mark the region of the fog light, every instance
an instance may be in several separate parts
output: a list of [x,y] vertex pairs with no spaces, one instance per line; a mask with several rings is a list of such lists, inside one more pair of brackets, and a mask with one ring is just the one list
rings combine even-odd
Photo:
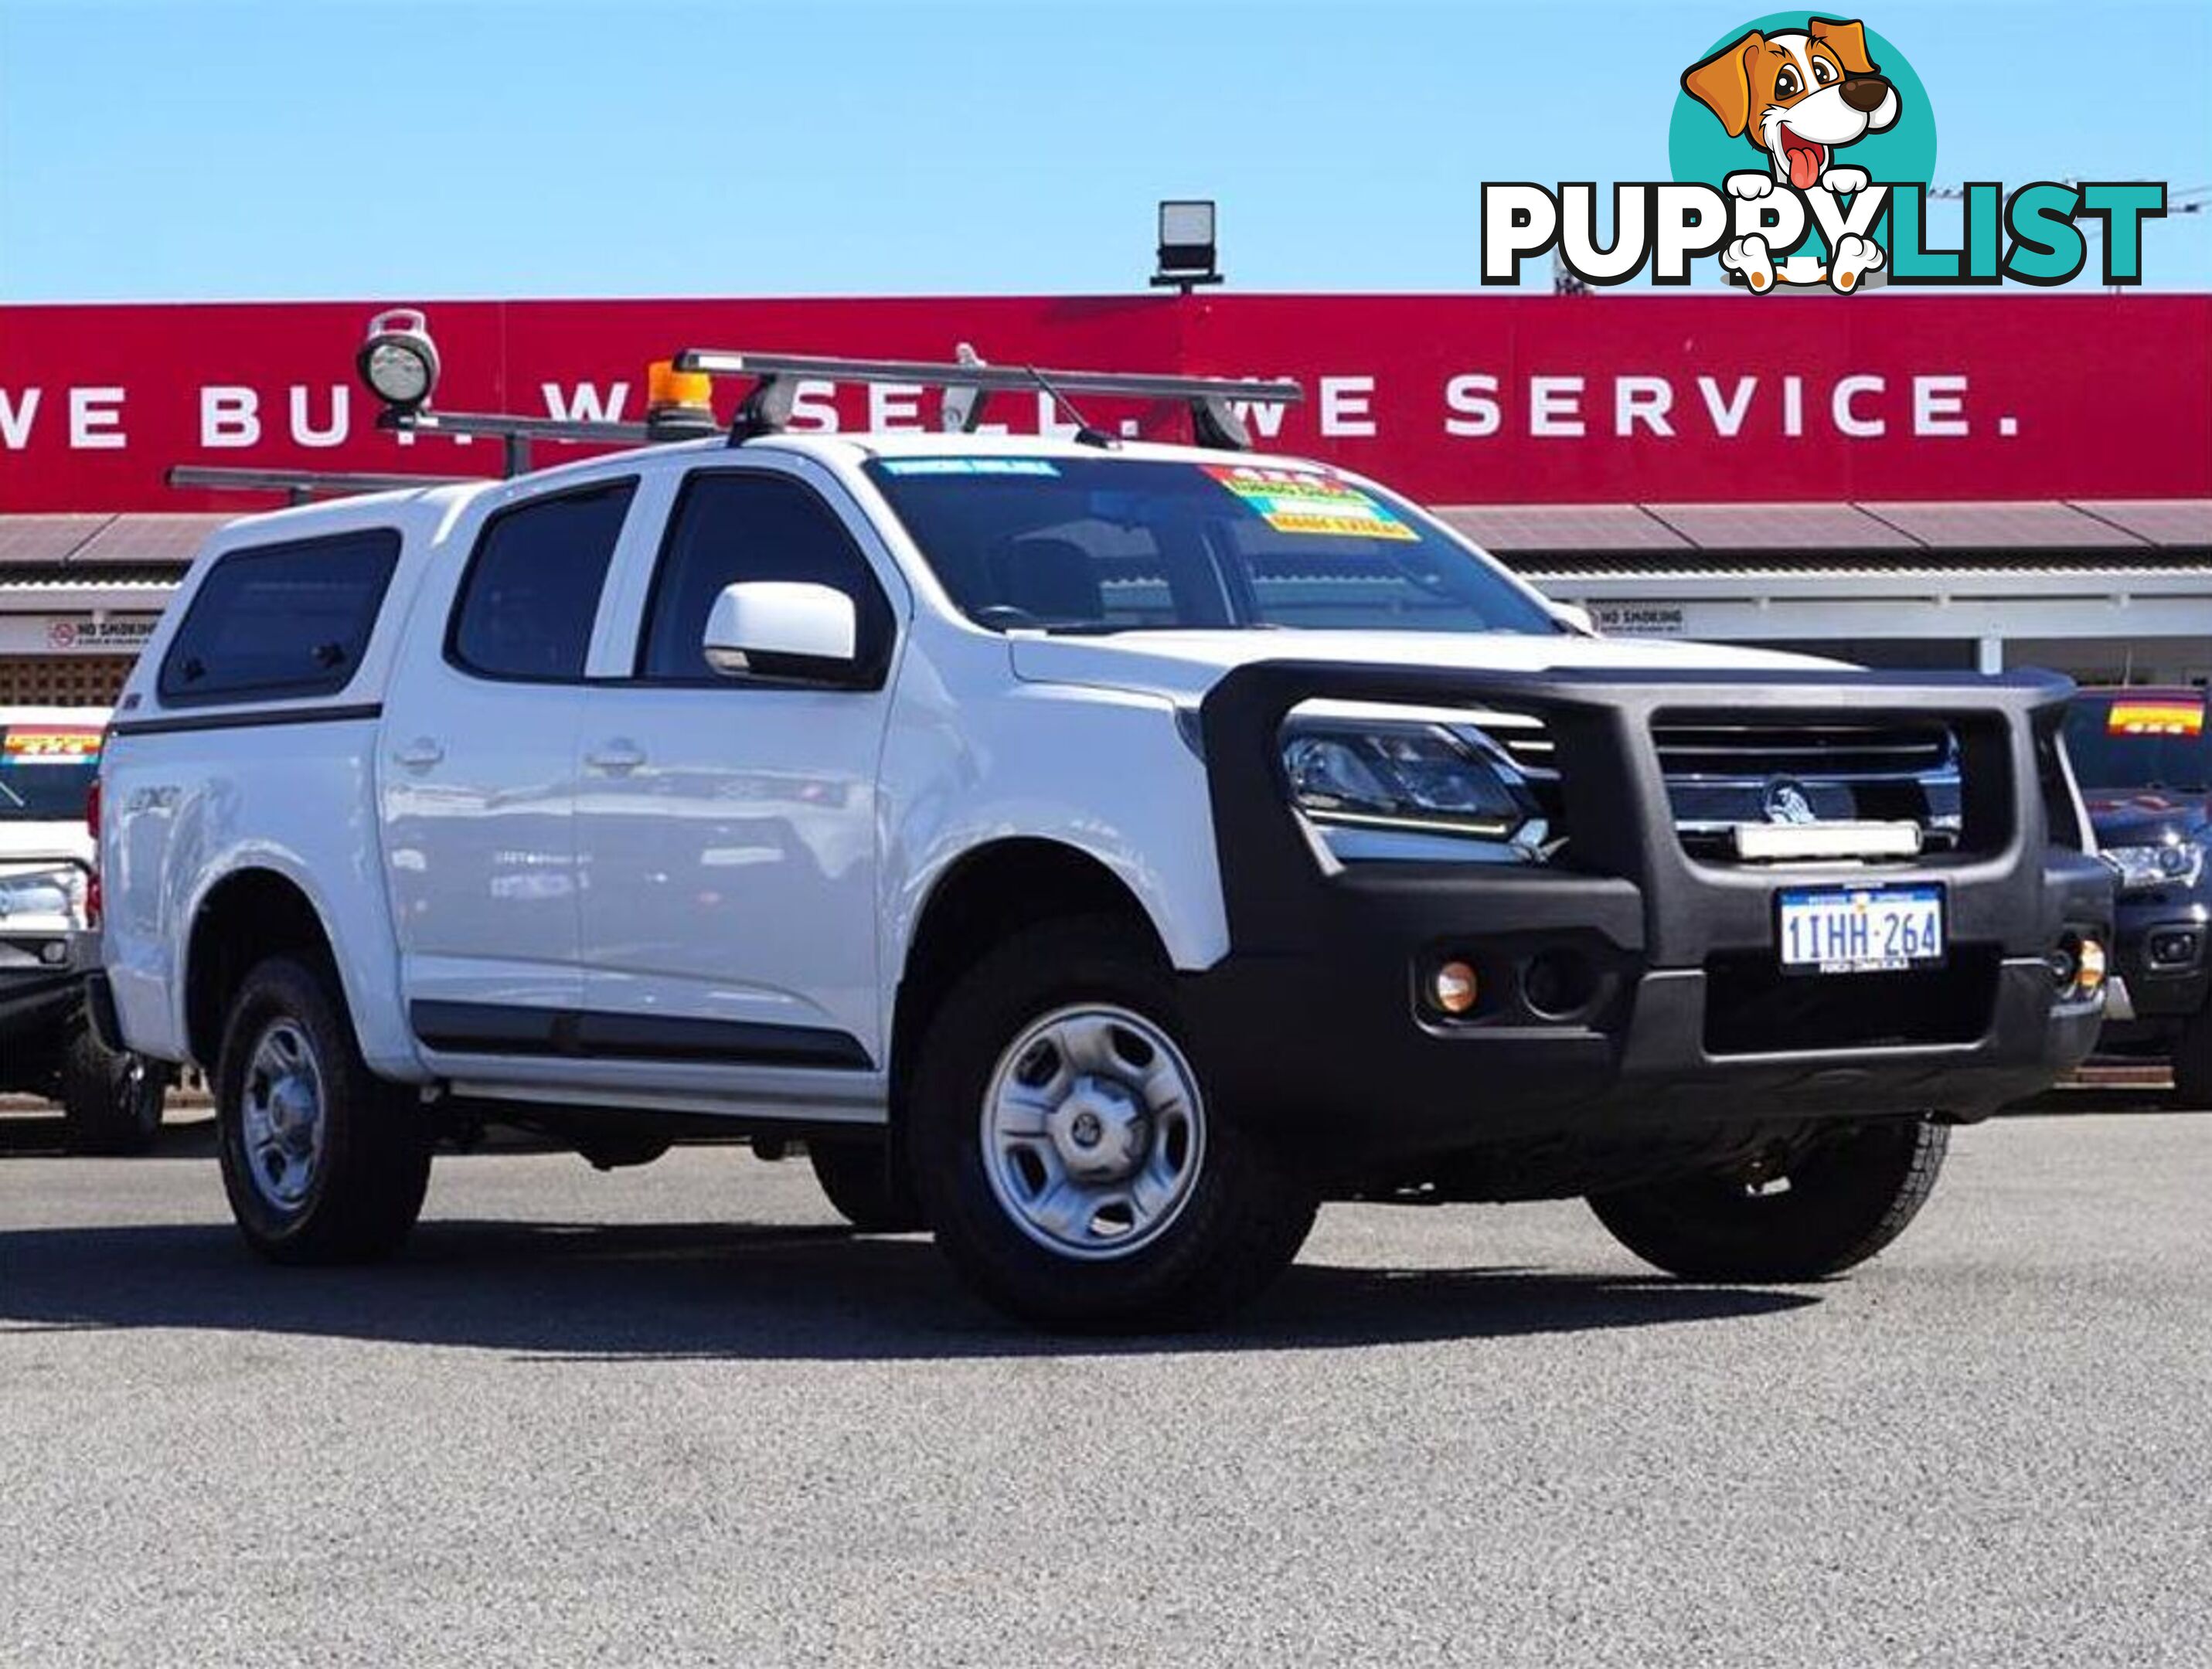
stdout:
[[1431,994],[1436,1006],[1443,1012],[1453,1015],[1463,1015],[1474,1008],[1479,997],[1479,984],[1475,970],[1464,961],[1451,961],[1440,966],[1432,976]]
[[2107,969],[2106,952],[2100,942],[2092,938],[2083,938],[2075,950],[2075,971],[2073,982],[2075,992],[2083,998],[2094,997],[2104,987]]
[[69,948],[64,941],[54,940],[42,944],[40,954],[42,962],[48,965],[59,965],[66,960]]

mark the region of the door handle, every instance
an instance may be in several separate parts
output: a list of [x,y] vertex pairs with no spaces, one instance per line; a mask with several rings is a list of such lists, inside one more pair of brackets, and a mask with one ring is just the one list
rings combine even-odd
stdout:
[[627,738],[617,737],[610,740],[586,756],[586,762],[590,767],[616,774],[626,774],[635,769],[645,762],[646,756],[643,750]]
[[392,757],[401,766],[413,769],[427,769],[438,764],[444,757],[442,745],[434,738],[425,737],[416,738],[394,750]]

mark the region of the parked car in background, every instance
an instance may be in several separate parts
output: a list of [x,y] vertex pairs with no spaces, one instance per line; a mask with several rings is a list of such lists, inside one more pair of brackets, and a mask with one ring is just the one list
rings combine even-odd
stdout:
[[96,1035],[85,1011],[88,976],[98,966],[100,946],[94,911],[95,843],[87,819],[88,800],[96,778],[107,713],[101,709],[0,707],[0,1091],[44,1095],[62,1103],[72,1146],[81,1151],[135,1151],[149,1144],[161,1126],[167,1075],[134,1053],[110,1049]]
[[2212,736],[2207,733],[2206,691],[2201,689],[2098,689],[2082,690],[2071,705],[2066,725],[2068,748],[2103,855],[2118,874],[2115,985],[2100,1047],[2112,1053],[2171,1056],[2178,1092],[2192,1104],[2212,1107],[2212,962],[2208,962],[2208,937],[2212,937],[2212,877],[2207,874],[2207,849],[2212,843]]

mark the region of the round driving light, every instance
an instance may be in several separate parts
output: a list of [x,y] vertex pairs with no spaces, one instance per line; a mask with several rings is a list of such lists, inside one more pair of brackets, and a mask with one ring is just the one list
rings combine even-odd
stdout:
[[1437,1007],[1446,1014],[1463,1015],[1474,1008],[1479,997],[1479,985],[1475,970],[1466,962],[1455,960],[1441,964],[1433,974],[1431,983],[1431,997]]
[[374,317],[356,361],[362,380],[379,401],[395,410],[410,413],[428,404],[439,374],[439,359],[422,313],[410,309],[392,309]]
[[2075,953],[2075,987],[2084,996],[2093,996],[2105,986],[2107,969],[2106,952],[2100,942],[2092,938],[2085,938],[2081,940]]

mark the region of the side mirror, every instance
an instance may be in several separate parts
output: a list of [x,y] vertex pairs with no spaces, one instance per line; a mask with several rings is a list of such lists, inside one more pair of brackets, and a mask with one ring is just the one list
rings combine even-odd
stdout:
[[1594,637],[1601,634],[1592,614],[1586,607],[1577,604],[1554,601],[1549,604],[1554,616],[1579,634]]
[[729,585],[719,593],[710,610],[702,640],[704,658],[713,671],[727,677],[844,682],[851,678],[857,670],[858,614],[854,598],[836,588],[811,582],[752,581]]

